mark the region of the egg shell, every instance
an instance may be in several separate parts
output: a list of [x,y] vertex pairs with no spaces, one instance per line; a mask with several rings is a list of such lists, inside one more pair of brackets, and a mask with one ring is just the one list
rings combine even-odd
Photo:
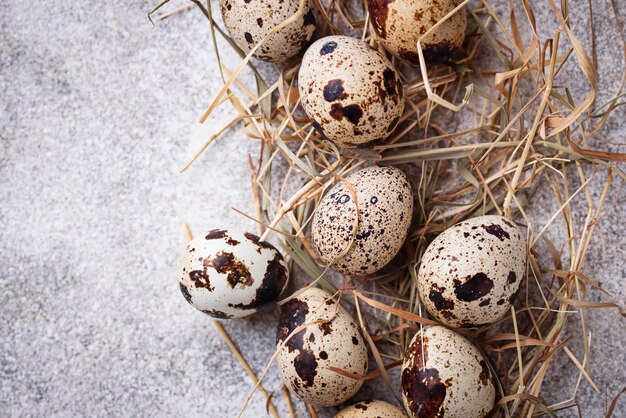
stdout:
[[[276,357],[283,383],[300,399],[311,404],[321,406],[333,406],[348,400],[361,388],[363,381],[344,376],[328,368],[333,367],[360,375],[366,374],[368,367],[368,349],[357,324],[348,312],[333,299],[329,293],[317,288],[310,288],[282,305],[277,334],[277,344],[279,348],[281,342],[287,341]],[[304,323],[311,323],[298,333],[288,338],[295,329]],[[320,320],[324,322],[312,323]]]
[[[422,36],[456,7],[457,3],[453,0],[368,0],[368,4],[372,26],[386,49],[394,55],[416,65],[420,64],[417,50],[417,42]],[[453,15],[422,40],[422,51],[426,60],[435,63],[442,63],[453,57],[462,44],[465,36],[467,21],[465,9],[461,9]]]
[[211,230],[204,236],[192,240],[185,249],[179,264],[179,283],[180,289],[187,302],[199,310],[216,318],[238,318],[250,315],[269,303],[276,300],[288,283],[288,267],[279,251],[269,243],[260,241],[255,234],[223,230]]
[[[402,247],[408,233],[413,209],[413,198],[411,186],[403,172],[393,167],[370,167],[358,171],[350,175],[343,181],[336,184],[323,198],[317,208],[312,221],[311,233],[313,242],[322,260],[338,272],[351,275],[365,275],[378,271],[390,262]],[[358,205],[358,230],[354,238],[354,228]],[[351,248],[343,258],[337,259],[351,243]],[[351,185],[357,200],[357,205],[347,184]]]
[[[224,23],[231,37],[246,54],[273,29],[298,11],[299,0],[220,0],[220,6]],[[317,22],[317,13],[315,9],[313,0],[305,0],[304,14],[291,24],[271,35],[257,50],[254,55],[258,58],[265,61],[280,63],[298,54],[307,46],[315,31]]]
[[356,403],[341,410],[334,418],[406,418],[406,416],[400,409],[389,403],[378,400],[364,400]]
[[397,125],[404,108],[404,89],[400,78],[393,66],[387,59],[363,41],[348,36],[329,36],[318,40],[309,47],[303,57],[298,79],[300,96],[303,108],[320,136],[344,147],[366,147],[382,141],[392,133]]
[[488,215],[470,219],[452,226],[439,235],[428,247],[422,258],[418,274],[418,289],[421,300],[430,314],[437,319],[447,325],[469,327],[492,323],[509,312],[510,306],[516,295],[525,272],[526,260],[526,242],[520,230],[511,220],[495,215]]
[[431,326],[423,329],[414,337],[407,349],[401,372],[401,387],[404,405],[407,411],[413,418],[440,418],[478,418],[485,417],[494,407],[496,393],[492,375],[485,359],[482,354],[469,340],[449,329],[439,326]]

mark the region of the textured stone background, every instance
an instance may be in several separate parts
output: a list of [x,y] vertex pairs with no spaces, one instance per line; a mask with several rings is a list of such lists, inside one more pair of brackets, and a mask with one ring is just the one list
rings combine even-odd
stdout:
[[[257,149],[235,129],[220,140],[183,176],[176,173],[180,166],[231,112],[225,105],[207,126],[197,125],[198,117],[220,86],[205,19],[194,10],[151,27],[145,13],[157,2],[133,0],[125,2],[90,2],[1,0],[0,17],[0,416],[197,416],[226,417],[236,415],[252,384],[213,328],[209,318],[191,309],[178,293],[173,267],[184,242],[181,222],[188,221],[196,232],[212,227],[241,227],[252,230],[253,224],[230,209],[232,205],[250,210],[249,173],[243,161]],[[615,311],[589,312],[586,317],[593,332],[591,374],[602,390],[596,395],[584,381],[579,395],[584,417],[602,417],[608,402],[625,384],[624,322]],[[623,229],[626,207],[619,203],[598,227],[585,272],[599,280],[622,306],[626,302]],[[598,104],[615,94],[624,69],[621,46],[607,0],[593,0],[602,91]],[[273,349],[276,312],[267,310],[248,322],[231,321],[224,324],[256,372],[262,369]],[[555,400],[566,399],[576,383],[577,374],[557,366],[546,383]],[[589,46],[588,2],[571,2],[574,29]],[[608,125],[604,139],[623,143],[624,111],[620,110]],[[555,208],[538,199],[532,215],[540,226]],[[264,400],[255,394],[245,416],[263,416]],[[537,18],[549,22],[546,2],[534,2]],[[279,389],[278,375],[273,370],[264,384],[269,391]],[[572,349],[580,355],[579,328],[571,327]],[[382,382],[373,381],[360,397],[376,394]],[[565,236],[556,224],[549,235],[559,244]],[[623,147],[598,142],[595,147],[623,151]],[[233,68],[238,58],[226,52],[226,61]],[[285,412],[281,395],[276,394],[277,406]],[[626,416],[623,400],[616,416]],[[623,0],[616,0],[622,14],[626,12]],[[571,79],[583,82],[574,71]],[[601,192],[597,181],[594,196]]]

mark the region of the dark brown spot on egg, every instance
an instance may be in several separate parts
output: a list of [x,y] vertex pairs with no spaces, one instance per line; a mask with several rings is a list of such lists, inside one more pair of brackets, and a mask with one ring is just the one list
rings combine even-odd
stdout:
[[416,51],[402,50],[399,54],[401,58],[413,64],[418,65],[419,65],[419,56],[417,52]]
[[428,338],[420,335],[409,345],[405,354],[405,358],[410,358],[408,357],[413,356],[413,365],[417,365],[422,368],[424,368],[428,359]]
[[247,266],[236,258],[233,253],[221,251],[223,252],[218,253],[212,258],[205,258],[203,264],[205,268],[212,267],[219,273],[223,274],[227,274],[227,281],[230,287],[234,288],[239,285],[246,287],[252,285],[254,281]]
[[480,302],[479,305],[481,307],[488,306],[490,303],[491,299],[489,298],[487,299],[486,299]]
[[285,286],[288,279],[288,273],[286,267],[282,264],[283,258],[279,253],[276,253],[273,259],[268,261],[265,273],[261,284],[257,289],[254,299],[249,304],[233,304],[229,303],[228,306],[238,309],[253,309],[273,301],[278,298]]
[[204,288],[210,292],[214,290],[214,287],[211,286],[209,276],[206,271],[206,269],[202,270],[194,270],[189,272],[189,278],[193,283],[196,288]]
[[246,238],[255,244],[259,247],[257,251],[261,254],[261,249],[270,249],[278,252],[278,250],[271,244],[265,241],[260,241],[259,237],[251,233],[246,232],[244,235]]
[[395,117],[391,122],[387,129],[387,132],[390,133],[395,129],[399,121],[399,117]]
[[486,295],[490,292],[494,285],[493,281],[487,277],[488,276],[481,272],[467,279],[465,283],[460,284],[460,281],[455,281],[455,294],[460,301],[470,302],[476,300]]
[[227,235],[227,231],[225,230],[220,230],[217,229],[209,231],[205,237],[206,240],[220,239],[225,237]]
[[358,240],[364,240],[366,239],[372,234],[373,230],[371,229],[369,229],[369,230],[357,233],[356,238]]
[[489,369],[485,361],[481,360],[479,363],[481,367],[481,371],[479,377],[482,384],[486,386],[489,382],[490,378],[490,374]]
[[501,240],[502,242],[506,237],[506,239],[510,239],[510,235],[505,231],[498,225],[494,224],[488,226],[482,225],[481,225],[487,232],[488,233],[495,236]]
[[325,43],[320,50],[320,55],[325,55],[331,53],[336,49],[337,45],[337,43],[333,41],[332,41]]
[[[316,375],[317,363],[314,353],[310,350],[304,348],[304,338],[305,330],[301,330],[287,341],[286,346],[289,352],[299,351],[294,361],[294,367],[298,375],[307,387],[312,386]],[[283,305],[280,316],[276,340],[278,344],[286,340],[292,332],[300,326],[305,323],[306,317],[309,311],[307,303],[296,298],[294,298]]]
[[509,284],[515,283],[517,278],[517,277],[514,271],[510,271],[507,277],[507,280]]
[[296,372],[303,382],[305,387],[311,387],[314,383],[314,379],[316,375],[316,371],[318,364],[315,355],[309,350],[301,350],[294,360],[294,367]]
[[316,25],[316,21],[314,12],[314,8],[311,8],[303,17],[303,22],[305,26],[310,25]]
[[441,382],[438,370],[434,368],[428,368],[424,369],[415,365],[412,367],[406,368],[402,371],[401,384],[403,392],[406,397],[408,409],[413,413],[413,416],[420,418],[441,418],[445,415],[440,410],[446,395],[446,388],[445,384]]
[[261,29],[263,25],[263,20],[262,18],[258,18],[256,20],[257,24]]
[[233,315],[227,314],[221,311],[212,309],[205,309],[200,311],[211,316],[212,317],[220,319],[228,319],[233,318]]
[[363,110],[361,108],[358,104],[352,104],[344,107],[339,103],[333,103],[331,107],[330,115],[336,120],[340,121],[344,117],[349,120],[352,124],[357,125],[359,121],[363,114]]
[[397,82],[395,71],[389,68],[383,71],[383,76],[384,84],[386,93],[390,96],[397,95],[398,80]]
[[179,286],[180,290],[184,297],[186,301],[190,304],[192,304],[192,298],[190,293],[189,292],[187,287],[182,283],[180,283]]
[[328,359],[328,353],[327,355],[326,351],[322,351],[319,353],[319,357],[324,360]]
[[249,32],[245,32],[244,35],[245,38],[248,43],[253,43],[253,39],[251,34]]
[[232,238],[229,238],[226,242],[227,244],[232,246],[236,246],[240,244],[240,242]]
[[[297,328],[305,322],[306,316],[309,312],[308,305],[307,303],[296,298],[294,298],[283,305],[279,319],[279,325],[276,340],[278,344],[286,340],[289,335]],[[301,330],[287,341],[286,346],[289,352],[303,349],[303,340],[305,330]]]
[[336,120],[340,121],[343,117],[343,108],[341,104],[337,103],[336,103],[331,106],[331,108],[330,115]]
[[[263,284],[257,292],[257,298],[262,295],[262,299],[267,300],[268,296],[272,300],[279,296],[286,284],[288,279],[288,273],[287,269],[284,265],[282,256],[277,252],[272,260],[268,261],[266,270],[264,275]],[[261,295],[258,292],[262,291]]]
[[301,394],[301,386],[300,381],[296,378],[294,377],[292,381],[292,388],[296,394]]
[[504,299],[500,299],[497,301],[497,305],[501,306],[502,305],[503,305],[505,301]]
[[448,299],[443,296],[443,288],[438,287],[435,285],[430,291],[429,295],[429,299],[434,303],[435,307],[438,311],[446,310],[450,310],[454,309],[454,302]]
[[389,11],[388,5],[395,0],[368,0],[368,8],[370,15],[370,20],[372,24],[377,35],[384,39],[386,38],[386,24]]
[[355,336],[352,337],[352,342],[354,345],[358,345],[359,343],[358,338]]
[[333,330],[331,326],[333,320],[331,318],[331,320],[321,323],[318,325],[320,330],[322,331],[323,335],[327,335],[332,333]]
[[370,401],[363,401],[356,403],[354,406],[355,409],[360,409],[358,410],[367,411],[368,409],[368,405],[366,405],[372,402]]
[[342,100],[348,97],[344,90],[343,85],[343,80],[339,79],[335,79],[329,81],[326,85],[323,90],[323,95],[324,99],[328,102],[332,102],[338,100]]
[[402,87],[401,83],[397,80],[395,71],[388,68],[383,73],[383,79],[374,80],[373,83],[377,86],[379,95],[383,104],[383,109],[386,113],[388,109],[387,98],[390,98],[394,103],[398,103],[399,95],[400,97]]
[[348,194],[344,194],[338,199],[338,203],[343,204],[344,204],[350,201],[350,196]]
[[441,311],[442,316],[448,320],[451,320],[456,318],[456,316],[451,312],[447,310],[442,310],[444,311]]
[[457,49],[449,41],[443,41],[438,43],[432,44],[427,44],[423,45],[422,49],[425,60],[426,60],[432,63],[439,64],[443,63],[449,60],[455,56]]

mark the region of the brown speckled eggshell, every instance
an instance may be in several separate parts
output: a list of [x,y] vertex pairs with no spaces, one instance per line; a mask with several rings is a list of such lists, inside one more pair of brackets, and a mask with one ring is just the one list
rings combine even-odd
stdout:
[[481,353],[468,339],[442,326],[433,326],[425,328],[414,337],[407,349],[401,372],[401,388],[404,404],[407,411],[413,418],[464,418],[468,417],[477,418],[486,417],[495,405],[495,388],[490,370],[485,359]]
[[[297,12],[299,4],[299,0],[220,0],[220,6],[224,23],[231,37],[246,54],[274,28]],[[294,22],[270,36],[254,54],[258,58],[265,61],[280,63],[296,55],[304,49],[311,39],[316,28],[317,16],[313,0],[305,0],[305,13]]]
[[[368,349],[357,324],[348,312],[333,299],[329,293],[317,288],[310,288],[282,305],[277,332],[277,345],[286,340],[285,346],[277,354],[277,363],[284,383],[297,397],[305,402],[319,406],[332,406],[344,402],[353,396],[362,387],[363,381],[344,376],[328,368],[333,367],[363,376],[368,370]],[[305,323],[312,323],[299,332],[288,338],[295,329]],[[321,320],[318,324],[310,322]]]
[[[413,201],[412,188],[403,172],[393,167],[369,167],[356,172],[334,186],[321,201],[313,217],[311,230],[312,240],[322,260],[338,272],[351,275],[361,275],[370,274],[381,269],[393,259],[402,246],[406,238],[412,217]],[[354,228],[358,204],[358,231],[354,240]],[[357,206],[346,183],[352,186],[357,199]],[[352,246],[343,258],[338,258],[352,241]]]
[[[368,0],[371,23],[386,49],[394,55],[414,64],[420,64],[416,45],[419,38],[455,8],[458,4],[453,0]],[[435,63],[441,63],[451,59],[463,43],[467,22],[465,9],[461,9],[447,20],[432,33],[422,40],[422,50],[426,60]]]
[[179,287],[186,301],[197,309],[216,318],[239,318],[248,316],[277,299],[287,285],[288,279],[287,265],[279,251],[268,242],[260,241],[259,237],[253,234],[239,231],[215,229],[191,241],[187,246],[180,260],[178,269]]
[[360,401],[341,410],[334,418],[407,418],[405,414],[398,408],[389,403],[378,400],[363,400],[365,401]]
[[500,216],[489,215],[470,219],[452,226],[439,235],[428,247],[423,256],[418,274],[418,290],[423,303],[430,314],[447,325],[470,327],[493,323],[508,312],[518,290],[525,271],[526,259],[526,242],[520,230],[512,221]]
[[348,36],[328,36],[313,43],[304,54],[298,78],[299,90],[303,108],[318,132],[322,137],[344,147],[365,147],[381,141],[388,137],[394,130],[404,109],[404,92],[401,80],[391,63],[383,56],[363,41]]

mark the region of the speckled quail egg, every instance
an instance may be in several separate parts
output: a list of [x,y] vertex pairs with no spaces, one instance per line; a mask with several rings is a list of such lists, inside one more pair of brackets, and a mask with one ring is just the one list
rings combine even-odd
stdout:
[[434,317],[447,325],[471,327],[494,322],[508,312],[518,290],[525,271],[526,259],[526,242],[520,230],[512,221],[500,216],[490,215],[473,218],[450,227],[442,233],[429,245],[422,258],[418,276],[418,290],[422,301],[429,313]]
[[288,277],[287,265],[278,250],[269,243],[260,241],[255,234],[223,230],[211,230],[204,236],[192,240],[185,249],[179,264],[179,281],[180,289],[187,302],[199,310],[216,318],[238,318],[250,315],[269,303],[276,300],[287,285]]
[[[231,37],[246,54],[273,29],[298,11],[299,0],[220,0],[221,11],[224,23]],[[316,13],[313,0],[305,0],[304,14],[291,24],[271,35],[257,50],[254,55],[261,60],[280,63],[296,55],[304,49],[311,39],[316,28]]]
[[495,401],[495,388],[492,376],[486,361],[482,354],[468,339],[442,326],[431,326],[423,329],[414,337],[407,349],[401,372],[401,387],[404,405],[407,411],[414,418],[433,418],[437,417],[456,418],[477,418],[486,417],[493,408]]
[[365,147],[381,141],[388,137],[394,130],[404,109],[404,92],[401,80],[391,63],[387,59],[361,40],[345,36],[329,36],[318,40],[309,47],[304,55],[299,73],[298,83],[303,108],[320,136],[344,147]]
[[364,400],[356,403],[341,410],[334,418],[406,418],[406,415],[398,408],[386,402],[378,400]]
[[[404,173],[396,168],[390,167],[369,167],[351,174],[343,181],[337,183],[322,199],[313,217],[311,231],[312,240],[322,260],[336,271],[351,275],[365,275],[378,271],[391,261],[401,248],[406,238],[412,217],[413,203],[412,189]],[[353,196],[346,183],[350,184],[354,192]],[[358,218],[358,230],[354,230]],[[351,245],[350,250],[344,252]]]
[[[329,293],[317,288],[309,288],[285,303],[281,309],[277,334],[277,345],[287,341],[277,355],[277,361],[283,382],[299,399],[311,404],[321,406],[332,406],[344,402],[353,396],[362,385],[363,381],[342,375],[330,369],[332,367],[363,376],[368,370],[368,349],[357,324],[348,312],[333,299]],[[303,324],[308,324],[302,330],[290,337],[291,333]]]
[[[414,64],[419,64],[419,59],[417,51],[417,42],[422,36],[456,7],[458,3],[453,0],[368,0],[368,4],[372,26],[386,49],[394,55]],[[463,43],[467,22],[465,10],[461,9],[444,22],[430,34],[422,40],[422,51],[426,60],[435,63],[441,63],[451,59]]]

